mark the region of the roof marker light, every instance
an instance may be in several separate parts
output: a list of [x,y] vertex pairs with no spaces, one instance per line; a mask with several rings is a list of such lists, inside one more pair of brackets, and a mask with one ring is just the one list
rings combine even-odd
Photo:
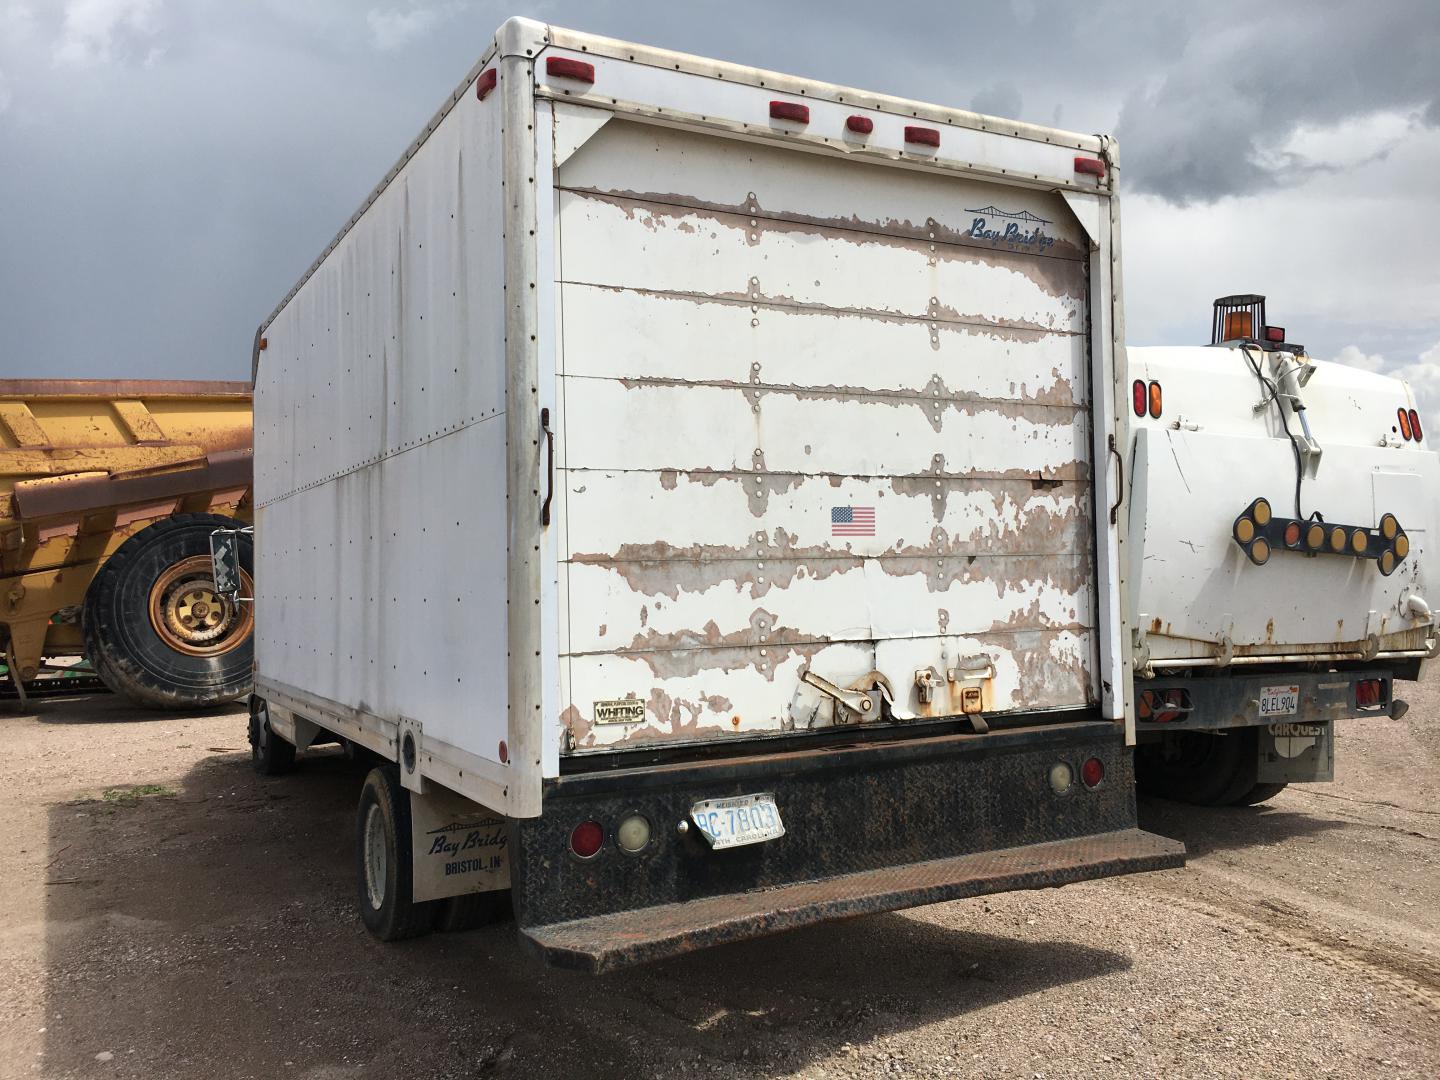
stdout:
[[769,104],[769,114],[772,119],[781,119],[803,124],[808,124],[810,120],[810,112],[807,105],[795,102],[772,100]]
[[1098,178],[1104,178],[1106,171],[1106,166],[1103,160],[1087,157],[1076,156],[1074,160],[1074,171],[1081,174],[1092,175]]
[[873,122],[870,118],[859,115],[850,115],[846,121],[846,128],[851,132],[858,134],[867,135],[872,133],[874,126]]
[[496,88],[498,75],[498,68],[490,68],[479,76],[476,83],[476,89],[477,99],[482,101]]
[[906,143],[937,148],[940,146],[940,133],[938,129],[916,126],[905,126],[904,131],[904,139]]
[[546,59],[546,71],[549,76],[569,78],[579,82],[590,84],[595,83],[595,70],[593,64],[565,57],[552,56]]

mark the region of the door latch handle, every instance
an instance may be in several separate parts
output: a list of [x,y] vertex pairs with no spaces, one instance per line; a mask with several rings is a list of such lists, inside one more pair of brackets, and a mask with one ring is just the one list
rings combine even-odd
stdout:
[[551,505],[554,493],[554,433],[550,426],[550,412],[549,408],[542,408],[541,413],[541,420],[542,430],[545,436],[547,445],[547,486],[546,493],[541,509],[541,521],[542,527],[550,525],[551,519]]

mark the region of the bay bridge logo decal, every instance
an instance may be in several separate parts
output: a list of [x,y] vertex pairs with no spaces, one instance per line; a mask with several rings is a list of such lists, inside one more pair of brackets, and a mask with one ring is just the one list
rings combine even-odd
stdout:
[[1037,252],[1043,251],[1055,243],[1055,238],[1045,233],[1042,226],[1052,223],[1026,210],[1008,211],[990,205],[982,208],[967,208],[967,212],[977,215],[973,220],[969,235],[974,239],[1019,246]]

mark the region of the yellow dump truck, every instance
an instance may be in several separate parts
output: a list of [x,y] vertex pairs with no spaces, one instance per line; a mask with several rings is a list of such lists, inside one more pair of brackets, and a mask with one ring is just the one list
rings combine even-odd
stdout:
[[[251,388],[246,382],[177,381],[0,380],[0,652],[10,682],[21,695],[41,684],[48,658],[84,655],[107,686],[149,706],[182,708],[218,704],[248,694],[252,682],[252,606],[220,596],[212,580],[208,538],[215,529],[249,523],[251,516]],[[250,596],[248,535],[244,535],[240,555],[243,596]]]

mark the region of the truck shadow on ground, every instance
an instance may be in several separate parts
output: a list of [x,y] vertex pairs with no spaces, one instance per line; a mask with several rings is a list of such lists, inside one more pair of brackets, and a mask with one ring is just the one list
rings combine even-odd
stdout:
[[[87,692],[82,694],[45,696],[30,699],[27,706],[22,709],[13,698],[1,703],[0,707],[8,706],[11,714],[20,716],[31,715],[38,723],[80,727],[98,725],[175,722],[180,718],[192,718],[218,714],[236,709],[235,703],[225,703],[208,710],[189,707],[182,713],[174,713],[143,706],[122,695],[105,692]],[[243,725],[240,730],[243,737]]]
[[383,946],[365,934],[354,911],[352,875],[353,811],[364,771],[334,751],[305,755],[297,775],[267,780],[254,775],[244,754],[218,751],[175,784],[147,784],[137,775],[135,790],[52,806],[46,921],[47,1017],[45,1069],[50,1076],[93,1067],[99,1053],[116,1075],[350,1076],[391,1071],[417,1077],[508,1073],[526,1076],[610,1077],[790,1071],[856,1043],[1130,967],[1125,952],[1008,936],[1019,915],[988,913],[985,899],[964,902],[978,929],[957,929],[897,914],[866,917],[706,951],[598,978],[544,968],[523,946],[513,924]]
[[1346,827],[1344,822],[1293,811],[1267,804],[1249,807],[1202,807],[1151,797],[1141,797],[1138,801],[1138,819],[1141,828],[1186,843],[1187,857],[1196,858],[1215,852],[1267,845],[1298,840]]

